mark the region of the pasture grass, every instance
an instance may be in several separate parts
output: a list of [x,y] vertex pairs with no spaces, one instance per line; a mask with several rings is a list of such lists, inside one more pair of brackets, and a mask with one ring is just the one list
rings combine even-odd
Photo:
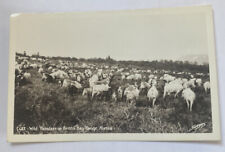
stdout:
[[[156,102],[155,107],[149,102],[146,96],[141,96],[134,105],[123,101],[101,101],[95,100],[91,101],[86,97],[79,95],[70,95],[67,89],[60,87],[60,85],[56,83],[49,83],[41,81],[41,75],[35,70],[32,69],[28,71],[32,74],[30,81],[26,85],[17,87],[15,89],[15,96],[14,133],[19,134],[38,134],[73,133],[122,133],[188,133],[193,125],[203,123],[207,123],[204,127],[196,130],[192,130],[191,132],[205,133],[212,132],[212,124],[211,109],[210,94],[206,94],[201,90],[197,90],[197,98],[193,105],[193,112],[187,111],[186,102],[181,98],[181,94],[177,99],[170,95],[164,99],[161,95]],[[99,129],[93,130],[89,129],[79,130],[62,130],[46,131],[40,130],[41,125],[43,127],[70,127],[85,128],[89,127],[92,128],[108,127],[112,128],[103,130]],[[22,132],[17,130],[16,126],[24,126],[29,127],[34,126],[38,126],[38,130],[34,131],[31,130]]]

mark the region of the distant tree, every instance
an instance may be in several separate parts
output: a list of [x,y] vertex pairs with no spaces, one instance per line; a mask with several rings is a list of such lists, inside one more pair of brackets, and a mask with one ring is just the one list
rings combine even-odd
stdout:
[[106,59],[107,62],[110,63],[115,63],[115,60],[113,59],[109,56],[107,56]]
[[106,60],[111,60],[111,58],[112,57],[108,56],[107,55]]
[[72,57],[72,60],[75,61],[78,59],[76,57]]

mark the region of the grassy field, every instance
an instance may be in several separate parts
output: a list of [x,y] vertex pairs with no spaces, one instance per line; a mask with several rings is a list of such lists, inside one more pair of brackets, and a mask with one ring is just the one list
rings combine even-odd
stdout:
[[[30,69],[31,77],[30,81],[25,85],[15,87],[15,96],[14,133],[19,134],[37,134],[41,133],[45,134],[66,133],[111,133],[109,132],[118,133],[191,133],[195,132],[202,133],[207,133],[212,132],[212,126],[211,105],[210,94],[206,94],[203,90],[196,90],[197,97],[193,105],[193,112],[188,111],[185,101],[181,98],[180,94],[178,98],[168,97],[164,100],[161,96],[158,99],[154,108],[152,108],[151,103],[148,102],[145,96],[141,96],[136,102],[134,106],[122,101],[89,101],[88,98],[80,95],[70,95],[67,89],[62,88],[59,84],[43,82],[41,79],[41,75],[35,69]],[[197,128],[193,128],[193,126],[204,122],[204,126]]]

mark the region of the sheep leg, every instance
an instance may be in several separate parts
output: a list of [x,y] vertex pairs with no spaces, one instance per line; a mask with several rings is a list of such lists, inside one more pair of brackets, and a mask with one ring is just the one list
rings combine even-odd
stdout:
[[166,91],[164,90],[163,98],[165,98],[166,94]]
[[153,109],[155,104],[156,99],[155,97],[153,100]]
[[194,102],[190,101],[190,111],[192,111],[192,107],[193,103]]
[[176,98],[179,92],[178,90],[175,94],[175,98]]
[[148,99],[148,105],[149,107],[151,103],[150,102],[151,100],[149,96]]
[[92,92],[92,101],[94,99],[95,93],[96,92]]
[[189,101],[187,100],[186,101],[188,110],[189,108]]

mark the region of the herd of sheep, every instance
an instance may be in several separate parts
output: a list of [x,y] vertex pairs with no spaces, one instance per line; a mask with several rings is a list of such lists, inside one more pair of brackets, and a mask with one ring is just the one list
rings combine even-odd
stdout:
[[187,105],[188,110],[192,111],[193,102],[197,102],[196,99],[197,94],[194,90],[202,90],[206,94],[210,94],[210,87],[209,74],[201,73],[181,72],[177,72],[166,70],[152,70],[150,66],[150,69],[132,68],[119,65],[97,64],[64,60],[55,60],[24,56],[16,56],[15,71],[15,85],[20,86],[25,85],[32,77],[32,73],[29,72],[30,68],[36,70],[42,78],[43,83],[54,83],[69,90],[68,92],[72,95],[76,95],[78,94],[87,97],[88,100],[92,101],[97,100],[123,101],[135,105],[135,103],[140,97],[140,95],[145,96],[152,105],[154,107],[159,97],[165,98],[170,97],[177,98],[178,96],[183,98]]

